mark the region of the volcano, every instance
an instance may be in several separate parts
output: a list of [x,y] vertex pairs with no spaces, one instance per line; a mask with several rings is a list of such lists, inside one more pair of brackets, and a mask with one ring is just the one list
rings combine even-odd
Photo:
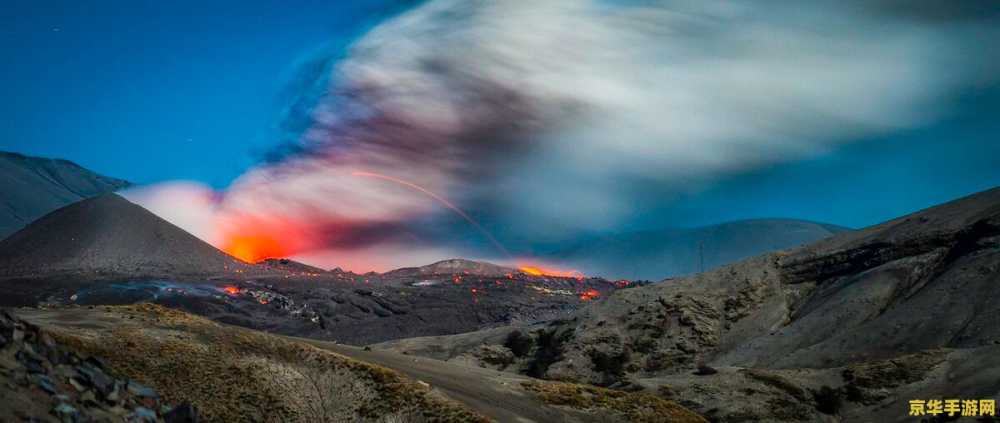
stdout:
[[52,212],[0,242],[0,278],[37,279],[63,278],[70,279],[108,279],[168,277],[173,279],[238,274],[257,271],[258,267],[237,260],[163,219],[115,194],[106,194],[78,202]]

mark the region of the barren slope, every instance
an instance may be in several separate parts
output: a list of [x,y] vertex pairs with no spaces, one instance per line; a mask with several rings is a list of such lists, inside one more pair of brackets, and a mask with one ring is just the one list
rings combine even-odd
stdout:
[[179,278],[252,271],[255,267],[237,260],[144,209],[115,194],[104,194],[54,211],[0,242],[0,278],[27,278],[31,279],[60,277],[91,278],[119,278],[164,277]]
[[[995,364],[996,344],[1000,344],[1000,189],[994,189],[859,231],[847,233],[787,252],[764,255],[706,273],[639,288],[615,291],[606,301],[584,307],[572,317],[540,328],[525,328],[530,348],[506,368],[521,371],[534,369],[547,378],[620,386],[638,384],[652,388],[668,384],[682,403],[722,421],[739,421],[739,416],[787,421],[815,418],[821,384],[831,386],[831,392],[849,400],[842,415],[864,416],[879,412],[891,420],[906,418],[906,401],[914,396],[992,398],[1000,394],[1000,371]],[[496,331],[423,341],[413,340],[385,344],[384,348],[427,354],[434,342],[453,359],[477,358],[484,366],[499,338]],[[801,406],[798,412],[779,417],[766,401],[786,401]],[[691,376],[702,362],[720,371],[711,375]],[[473,337],[495,345],[462,349],[454,347],[476,345]],[[741,398],[740,385],[760,393]],[[721,401],[731,404],[709,413]],[[746,373],[746,369],[763,372],[763,376]]]

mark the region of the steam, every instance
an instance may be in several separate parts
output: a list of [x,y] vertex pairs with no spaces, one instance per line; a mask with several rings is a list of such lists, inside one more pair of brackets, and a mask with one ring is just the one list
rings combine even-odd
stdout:
[[[428,194],[380,179],[357,177],[358,172],[374,173],[410,182],[448,200],[493,228],[503,228],[498,237],[530,250],[533,236],[544,240],[587,228],[609,228],[628,220],[637,202],[659,201],[653,196],[692,187],[726,174],[822,153],[840,144],[929,123],[946,113],[949,96],[997,71],[993,55],[978,60],[957,48],[994,31],[967,16],[941,21],[893,10],[887,3],[694,1],[613,2],[602,0],[552,0],[540,2],[434,0],[374,28],[351,47],[346,58],[330,68],[329,84],[299,83],[303,87],[324,87],[302,95],[317,100],[306,116],[290,116],[309,123],[284,157],[247,172],[220,195],[201,188],[175,185],[134,194],[132,199],[223,249],[233,234],[254,230],[281,241],[283,254],[346,257],[322,265],[388,266],[386,260],[359,260],[357,250],[405,263],[406,250],[458,252],[466,256],[499,256],[487,242],[471,249],[445,239],[476,233]],[[181,207],[171,197],[193,197]],[[426,225],[436,219],[454,225]]]

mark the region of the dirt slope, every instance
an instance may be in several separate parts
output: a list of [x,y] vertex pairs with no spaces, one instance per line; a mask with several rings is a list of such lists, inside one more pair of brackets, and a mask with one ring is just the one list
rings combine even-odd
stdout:
[[253,271],[256,267],[237,260],[144,209],[115,194],[104,194],[54,211],[0,242],[0,278],[53,278],[62,276],[80,279],[163,277],[179,278]]

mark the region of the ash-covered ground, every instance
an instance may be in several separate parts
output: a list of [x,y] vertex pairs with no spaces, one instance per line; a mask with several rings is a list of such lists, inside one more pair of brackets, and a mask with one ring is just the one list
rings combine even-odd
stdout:
[[151,302],[188,311],[222,322],[270,332],[359,345],[409,337],[461,333],[508,324],[527,324],[564,317],[587,302],[600,301],[614,290],[633,286],[632,282],[620,281],[613,282],[598,278],[573,278],[534,276],[514,272],[499,276],[462,273],[444,274],[403,274],[397,273],[360,275],[346,272],[302,272],[248,279],[226,278],[181,282],[158,280],[76,283],[37,293],[39,304],[57,304],[100,305]]

